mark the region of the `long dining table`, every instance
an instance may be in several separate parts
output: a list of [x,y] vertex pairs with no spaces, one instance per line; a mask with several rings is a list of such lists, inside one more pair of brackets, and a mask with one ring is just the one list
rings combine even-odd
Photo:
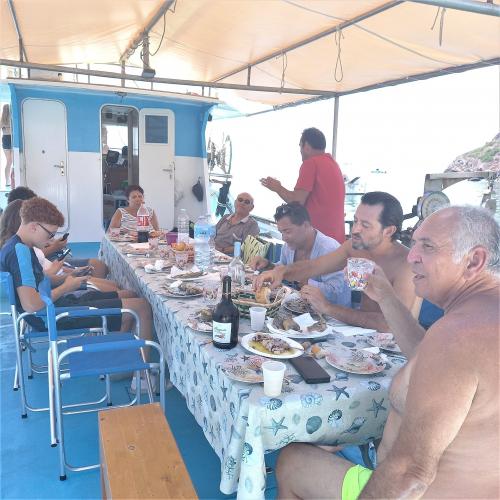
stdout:
[[[235,381],[221,368],[226,363],[245,363],[251,355],[239,343],[234,349],[224,350],[213,347],[211,334],[196,332],[187,325],[187,319],[204,306],[202,298],[180,298],[167,296],[164,286],[171,282],[165,273],[148,274],[140,264],[145,259],[123,253],[123,243],[110,241],[106,235],[101,243],[101,256],[110,269],[111,276],[121,287],[133,290],[150,302],[153,314],[155,332],[166,356],[171,381],[184,397],[188,407],[221,461],[220,491],[225,494],[237,493],[238,498],[263,498],[266,485],[265,454],[283,447],[292,442],[303,442],[333,445],[360,444],[381,437],[389,409],[388,391],[391,379],[406,360],[401,355],[389,356],[383,371],[370,375],[358,375],[338,370],[322,359],[318,362],[332,376],[329,383],[307,384],[289,363],[282,393],[279,397],[266,397],[261,384],[251,384]],[[347,337],[334,331],[322,343],[322,347],[337,346],[364,348],[368,346],[365,336],[357,335]],[[239,333],[240,337],[251,332],[249,320],[241,317]],[[220,279],[219,273],[212,273],[203,279]]]

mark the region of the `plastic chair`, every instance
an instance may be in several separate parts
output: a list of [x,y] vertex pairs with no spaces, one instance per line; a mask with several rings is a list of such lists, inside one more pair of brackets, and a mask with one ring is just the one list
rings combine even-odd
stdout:
[[[48,406],[40,407],[35,406],[29,403],[25,381],[23,355],[26,354],[28,358],[28,372],[27,379],[33,379],[33,373],[47,373],[47,366],[36,365],[33,361],[31,353],[36,351],[36,346],[40,344],[48,344],[48,331],[37,331],[32,329],[25,323],[25,319],[29,316],[45,318],[45,309],[36,313],[26,313],[18,314],[16,303],[16,297],[12,278],[9,272],[2,271],[0,274],[0,284],[3,291],[6,292],[7,298],[10,308],[10,312],[5,314],[11,315],[14,334],[16,351],[16,365],[13,386],[13,391],[20,391],[21,413],[21,418],[27,418],[27,411],[38,412],[50,410]],[[91,333],[95,334],[102,332],[102,329],[83,329],[65,330],[64,336],[73,336]],[[56,308],[58,314],[69,310],[84,309],[88,310],[88,307],[70,307],[68,308]],[[41,286],[49,286],[49,280]],[[102,401],[106,400],[101,398]]]
[[[98,468],[100,464],[77,466],[70,465],[65,456],[63,416],[72,413],[84,413],[109,409],[111,405],[111,386],[109,374],[135,371],[137,386],[140,387],[140,372],[145,370],[148,389],[149,401],[154,402],[149,372],[154,368],[160,371],[160,405],[165,411],[165,366],[162,348],[155,342],[140,339],[132,333],[113,333],[101,336],[88,336],[62,340],[58,338],[57,323],[61,318],[96,317],[102,318],[104,331],[106,328],[106,317],[127,312],[135,317],[136,331],[139,332],[140,324],[139,317],[134,311],[126,309],[99,309],[68,311],[56,315],[56,310],[49,296],[42,291],[42,297],[45,303],[50,345],[48,356],[49,366],[49,393],[51,432],[51,446],[59,445],[59,458],[60,480],[66,480],[66,470],[80,471]],[[101,377],[103,374],[106,378],[107,406],[97,405],[91,409],[87,403],[82,409],[63,412],[61,385],[71,379],[83,377]],[[159,354],[159,363],[145,362],[142,350],[146,347],[153,347]],[[140,403],[140,390],[136,390],[136,397],[129,403],[115,407],[122,407]],[[68,362],[67,371],[60,371],[63,360]]]

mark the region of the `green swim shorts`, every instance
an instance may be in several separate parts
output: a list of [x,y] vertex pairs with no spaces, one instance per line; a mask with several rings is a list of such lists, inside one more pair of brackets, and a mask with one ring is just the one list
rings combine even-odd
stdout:
[[347,470],[342,485],[342,500],[357,500],[362,490],[370,478],[373,471],[360,465],[356,465]]

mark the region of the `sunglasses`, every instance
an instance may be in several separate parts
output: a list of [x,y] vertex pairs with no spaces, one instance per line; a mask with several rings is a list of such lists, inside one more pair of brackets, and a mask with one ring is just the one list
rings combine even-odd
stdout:
[[239,197],[237,199],[238,202],[243,203],[247,205],[248,205],[252,204],[252,200],[246,199]]
[[283,204],[277,208],[275,214],[275,218],[280,218],[284,216],[293,212],[293,208],[291,207],[287,204]]
[[51,232],[40,223],[37,223],[37,225],[41,227],[47,234],[49,238],[50,239],[54,238],[56,234],[55,232]]

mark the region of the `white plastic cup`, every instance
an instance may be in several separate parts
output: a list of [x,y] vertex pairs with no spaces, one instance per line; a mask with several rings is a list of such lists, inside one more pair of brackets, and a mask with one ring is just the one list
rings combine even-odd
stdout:
[[277,361],[266,361],[262,364],[262,368],[264,383],[264,394],[269,397],[276,397],[281,394],[283,381],[286,368],[286,366],[284,363]]
[[267,312],[266,308],[258,306],[254,306],[249,308],[250,313],[251,329],[255,331],[259,331],[263,329],[265,321],[266,313]]
[[156,237],[152,238],[150,237],[148,242],[149,244],[149,248],[152,250],[158,250],[159,246],[159,238]]
[[360,291],[366,289],[367,282],[364,275],[373,273],[375,263],[369,259],[361,258],[349,258],[347,262],[347,278],[349,286],[352,290],[358,290]]

